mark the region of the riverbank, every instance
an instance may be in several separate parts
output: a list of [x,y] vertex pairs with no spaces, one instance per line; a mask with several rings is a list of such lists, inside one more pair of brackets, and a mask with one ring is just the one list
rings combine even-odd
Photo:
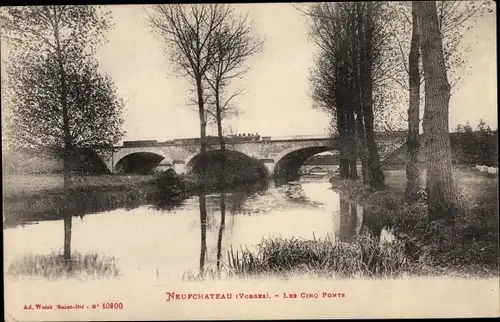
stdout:
[[[65,192],[62,175],[51,175],[7,176],[3,178],[4,227],[14,227],[30,222],[49,220],[59,220],[68,215],[75,216],[82,216],[89,213],[99,213],[105,211],[111,211],[119,208],[134,209],[140,206],[147,205],[159,210],[170,210],[182,206],[185,200],[194,195],[205,193],[217,192],[217,180],[203,181],[196,175],[177,175],[172,172],[166,172],[153,175],[112,175],[90,176],[73,176],[72,188]],[[268,181],[241,175],[246,180],[237,184],[226,184],[225,188],[233,192],[238,191],[252,192],[264,189]]]
[[[19,200],[26,198],[47,194],[60,194],[64,193],[64,185],[63,176],[59,174],[50,175],[45,174],[41,175],[9,175],[3,177],[3,195],[4,201]],[[119,190],[139,188],[149,184],[155,175],[91,175],[87,176],[73,176],[73,191],[80,191],[97,190],[102,191]]]
[[379,191],[374,191],[360,180],[354,181],[335,178],[331,179],[332,189],[341,192],[341,197],[354,201],[363,206],[367,214],[365,218],[365,225],[374,231],[378,231],[385,226],[392,226],[398,239],[407,241],[406,251],[407,255],[417,257],[427,265],[435,268],[439,271],[455,271],[479,275],[497,274],[499,253],[498,244],[498,179],[477,174],[472,170],[460,169],[456,168],[453,173],[455,182],[459,195],[457,204],[458,209],[454,223],[447,223],[443,221],[428,223],[427,218],[427,206],[425,202],[407,203],[404,199],[404,190],[405,174],[404,170],[394,170],[386,172],[386,189]]
[[[331,177],[332,190],[339,192],[341,199],[352,201],[363,207],[363,230],[350,242],[341,242],[329,239],[287,239],[276,237],[263,240],[254,250],[242,249],[231,249],[222,265],[222,274],[229,278],[237,277],[284,276],[303,274],[336,278],[397,278],[407,276],[446,276],[464,278],[486,278],[498,276],[498,198],[498,179],[484,176],[468,169],[458,168],[453,170],[455,182],[460,195],[458,202],[459,209],[454,223],[439,222],[427,223],[427,206],[424,200],[410,204],[404,200],[405,171],[401,170],[386,171],[386,189],[374,191],[360,180],[354,181]],[[188,280],[198,280],[221,278],[215,268],[208,268],[197,274],[187,274]],[[383,241],[381,234],[383,230],[392,232],[395,238],[389,243]]]

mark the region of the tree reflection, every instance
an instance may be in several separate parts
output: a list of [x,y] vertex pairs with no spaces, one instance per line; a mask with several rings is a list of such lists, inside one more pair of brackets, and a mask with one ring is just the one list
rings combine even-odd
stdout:
[[70,272],[72,268],[71,255],[71,248],[72,226],[72,216],[68,216],[64,218],[64,255],[63,255],[65,263],[66,263],[65,267],[68,272]]
[[63,201],[63,205],[64,239],[64,251],[63,256],[65,264],[65,268],[68,273],[72,270],[71,251],[72,227],[72,214],[73,216],[71,199],[68,193],[66,193],[66,197]]
[[225,200],[226,196],[224,192],[223,191],[220,195],[220,203],[221,219],[220,223],[218,239],[217,246],[217,271],[220,277],[221,264],[222,252],[222,243],[225,226],[225,207],[226,209]]
[[204,272],[206,255],[207,255],[206,235],[207,233],[207,214],[206,199],[206,195],[203,193],[199,195],[200,222],[201,224],[201,246],[199,263],[200,265],[200,273],[203,274]]
[[356,234],[357,229],[358,213],[358,208],[356,204],[345,199],[340,198],[339,203],[340,201],[340,224],[338,228],[338,236],[340,241],[345,242],[350,242]]

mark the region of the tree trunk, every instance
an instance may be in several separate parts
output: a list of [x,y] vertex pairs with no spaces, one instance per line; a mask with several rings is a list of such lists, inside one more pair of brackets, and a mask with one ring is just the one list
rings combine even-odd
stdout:
[[[339,173],[341,178],[349,178],[349,166],[347,146],[346,121],[346,116],[342,105],[340,102],[337,104],[336,111],[337,117],[338,129],[340,140],[340,146],[339,169]],[[340,100],[340,94],[337,90],[337,100]]]
[[220,106],[220,97],[219,90],[217,87],[215,91],[216,118],[218,135],[220,145],[221,157],[221,167],[222,171],[221,174],[220,183],[222,187],[225,187],[225,180],[226,158],[226,150],[222,127],[222,112]]
[[419,34],[418,29],[416,7],[414,1],[412,4],[412,35],[409,59],[409,97],[408,120],[408,131],[406,144],[407,146],[407,157],[406,174],[407,182],[405,194],[407,200],[411,201],[416,198],[419,187],[419,148],[420,144],[419,140],[420,114],[419,110],[420,96],[420,82],[419,59]]
[[427,165],[428,213],[430,221],[441,219],[453,219],[455,210],[455,194],[453,186],[448,114],[449,110],[450,86],[447,78],[441,36],[439,30],[437,13],[435,1],[429,2],[415,2],[418,19],[418,23],[420,38],[420,44],[425,80],[425,107],[423,124],[424,136],[426,145]]
[[362,18],[361,3],[355,3],[356,8],[355,15],[352,16],[351,45],[353,46],[352,63],[352,78],[353,104],[355,108],[356,118],[356,139],[358,156],[362,165],[362,177],[364,183],[369,183],[368,156],[366,148],[366,139],[364,127],[364,122],[362,112],[361,96],[362,96],[361,90],[360,67],[361,62],[360,57],[360,48],[362,44],[362,40],[359,36],[363,34],[362,25]]
[[366,138],[364,128],[364,124],[362,115],[361,113],[357,115],[356,119],[357,127],[357,132],[358,152],[359,158],[361,162],[362,166],[362,172],[363,182],[367,185],[370,181],[370,174],[368,164],[368,156],[366,148]]
[[372,56],[373,18],[373,3],[367,2],[367,9],[365,22],[366,24],[366,30],[364,39],[363,70],[361,74],[363,79],[364,94],[363,97],[363,110],[368,152],[368,162],[371,176],[370,181],[371,186],[378,189],[384,187],[384,176],[380,164],[380,159],[377,146],[375,139],[373,113],[373,89],[372,66]]
[[347,117],[348,119],[347,125],[348,127],[348,143],[347,143],[349,159],[349,177],[352,179],[358,179],[357,168],[357,164],[356,141],[356,122],[355,122],[353,110],[352,109],[348,111]]
[[[65,69],[64,67],[62,50],[60,44],[59,26],[56,24],[54,27],[54,34],[59,71],[60,82],[60,99],[62,107],[63,131],[64,138],[63,165],[64,188],[67,192],[71,185],[71,166],[73,154],[73,145],[69,122],[69,114],[68,110],[67,93],[68,93]],[[57,15],[55,6],[52,8],[54,16]],[[57,22],[57,19],[53,20]]]
[[201,75],[196,81],[197,89],[198,103],[200,126],[200,156],[201,160],[199,160],[199,164],[202,167],[198,169],[200,172],[202,179],[206,175],[207,161],[206,150],[207,152],[206,128],[205,110],[202,83]]

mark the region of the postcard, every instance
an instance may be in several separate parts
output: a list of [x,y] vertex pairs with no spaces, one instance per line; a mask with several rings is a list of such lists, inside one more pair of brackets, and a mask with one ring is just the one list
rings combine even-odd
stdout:
[[10,6],[1,8],[3,228],[4,254],[5,321],[131,321],[150,320],[301,319],[443,317],[494,317],[500,315],[496,41],[496,5],[488,1],[433,1],[425,2],[347,2],[301,3]]

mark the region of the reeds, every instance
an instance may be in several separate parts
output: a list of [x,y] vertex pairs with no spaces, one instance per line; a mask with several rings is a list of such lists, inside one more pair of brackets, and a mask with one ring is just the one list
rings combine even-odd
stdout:
[[114,257],[96,254],[86,254],[74,253],[70,260],[66,260],[62,254],[54,252],[48,255],[28,255],[17,260],[10,265],[7,271],[7,275],[16,277],[25,276],[29,276],[33,277],[37,276],[49,279],[55,279],[67,277],[95,278],[112,277],[117,277],[121,274],[116,265]]
[[280,237],[265,239],[258,245],[256,253],[242,248],[235,252],[232,248],[228,253],[228,259],[230,267],[236,275],[243,277],[271,273],[277,275],[287,274],[291,272],[304,273],[314,275],[332,275],[343,278],[356,276],[382,278],[396,277],[405,274],[417,273],[423,264],[416,261],[406,255],[404,242],[398,241],[379,245],[378,239],[368,232],[356,238],[354,243],[347,243],[334,241],[329,238],[308,240],[294,238],[286,239]]

